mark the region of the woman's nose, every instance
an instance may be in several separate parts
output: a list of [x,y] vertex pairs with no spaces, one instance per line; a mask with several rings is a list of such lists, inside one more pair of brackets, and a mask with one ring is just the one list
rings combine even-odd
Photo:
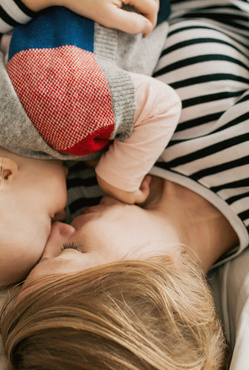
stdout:
[[42,258],[52,258],[58,256],[61,250],[61,248],[63,244],[68,242],[71,236],[75,233],[76,229],[72,226],[65,223],[59,222],[54,222],[51,227],[51,231],[46,245],[43,254]]

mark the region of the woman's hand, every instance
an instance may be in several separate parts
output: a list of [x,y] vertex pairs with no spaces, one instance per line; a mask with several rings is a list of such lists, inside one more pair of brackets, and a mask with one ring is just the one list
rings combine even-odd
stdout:
[[[153,30],[156,24],[159,7],[159,0],[34,0],[23,0],[23,3],[29,8],[34,11],[38,11],[51,6],[63,6],[78,14],[91,19],[106,27],[117,29],[131,34],[142,33],[145,37]],[[123,4],[132,6],[142,14],[138,14],[135,12],[129,12],[122,9]]]

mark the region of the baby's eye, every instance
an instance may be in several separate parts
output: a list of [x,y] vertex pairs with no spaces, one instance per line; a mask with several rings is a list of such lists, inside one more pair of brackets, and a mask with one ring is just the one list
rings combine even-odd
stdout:
[[61,248],[61,252],[67,249],[72,249],[76,250],[80,252],[80,250],[78,246],[74,243],[73,242],[71,243],[67,243],[63,244]]

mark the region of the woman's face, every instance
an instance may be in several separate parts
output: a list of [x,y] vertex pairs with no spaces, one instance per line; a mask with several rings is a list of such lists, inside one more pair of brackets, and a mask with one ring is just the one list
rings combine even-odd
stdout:
[[25,277],[41,257],[50,234],[52,220],[57,214],[62,212],[66,204],[66,170],[60,162],[30,159],[14,155],[8,152],[8,156],[0,158],[3,173],[3,177],[1,181],[0,204],[0,286],[7,285],[11,283],[19,281]]
[[103,264],[123,259],[136,258],[149,253],[156,253],[162,251],[172,255],[179,249],[175,244],[179,242],[173,228],[169,224],[161,222],[157,214],[134,205],[127,205],[110,197],[103,197],[99,205],[88,208],[69,225],[57,222],[53,223],[51,233],[41,260],[38,264],[31,272],[27,279],[27,282],[38,279],[42,276],[55,273],[69,273],[78,271]]

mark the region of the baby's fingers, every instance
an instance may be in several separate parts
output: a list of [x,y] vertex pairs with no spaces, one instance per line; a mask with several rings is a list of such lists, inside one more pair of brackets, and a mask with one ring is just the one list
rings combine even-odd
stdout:
[[150,193],[151,176],[150,175],[146,175],[142,182],[138,191],[134,192],[134,197],[135,199],[134,203],[140,204],[145,202],[148,197]]

